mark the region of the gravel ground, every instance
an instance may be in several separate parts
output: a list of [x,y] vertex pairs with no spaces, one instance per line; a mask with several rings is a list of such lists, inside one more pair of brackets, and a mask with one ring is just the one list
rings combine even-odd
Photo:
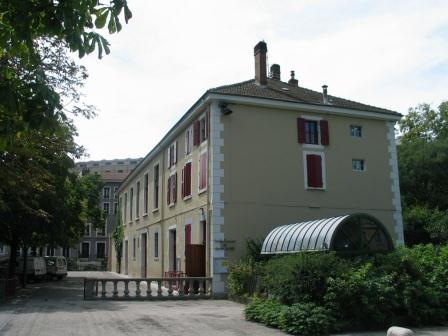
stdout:
[[[82,278],[88,276],[107,278],[124,276],[115,273],[101,272],[70,272],[66,280],[32,284],[26,290],[21,290],[18,298],[11,303],[0,305],[0,335],[17,336],[34,336],[105,335],[109,336],[128,335],[143,335],[148,336],[171,335],[194,336],[225,335],[246,335],[250,336],[287,335],[284,333],[258,324],[245,321],[242,313],[244,305],[224,300],[174,301],[141,301],[137,302],[113,301],[84,301]],[[448,328],[434,328],[415,331],[416,335],[429,336],[437,336],[448,335]],[[338,336],[385,336],[385,331],[371,333],[341,334]]]

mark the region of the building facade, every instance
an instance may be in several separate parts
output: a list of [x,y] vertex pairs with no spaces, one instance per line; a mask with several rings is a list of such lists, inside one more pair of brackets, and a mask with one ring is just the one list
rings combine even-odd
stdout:
[[68,251],[66,257],[77,258],[80,269],[90,268],[95,269],[111,269],[111,239],[111,235],[116,225],[116,216],[118,212],[118,189],[121,183],[126,177],[135,167],[141,159],[131,159],[121,159],[80,162],[76,163],[76,170],[82,175],[93,173],[98,173],[104,185],[100,195],[100,202],[99,206],[103,212],[105,220],[105,225],[104,229],[94,229],[91,224],[86,224],[84,235],[79,245]]
[[134,276],[212,276],[214,293],[225,293],[226,262],[244,256],[246,238],[264,238],[273,227],[308,220],[355,213],[368,213],[381,221],[397,244],[403,244],[403,234],[394,130],[394,124],[402,116],[396,112],[331,96],[326,85],[321,93],[300,87],[292,72],[289,82],[281,81],[280,66],[275,64],[267,76],[266,60],[267,46],[261,41],[255,48],[255,79],[208,90],[190,109],[127,177],[118,190],[122,218],[125,226],[125,238],[122,264],[124,273]]

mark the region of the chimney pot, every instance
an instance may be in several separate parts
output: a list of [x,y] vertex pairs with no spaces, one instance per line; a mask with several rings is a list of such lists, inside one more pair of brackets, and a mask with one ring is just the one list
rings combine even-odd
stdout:
[[328,86],[326,85],[324,85],[322,86],[323,90],[323,102],[324,104],[328,104],[329,103],[328,96]]
[[267,46],[265,42],[264,41],[260,41],[254,48],[255,66],[255,78],[256,82],[260,85],[266,85],[267,83],[267,75],[266,62]]
[[274,80],[279,80],[280,82],[281,78],[280,65],[278,64],[273,64],[270,69],[270,77]]
[[289,85],[294,87],[298,87],[298,81],[299,80],[295,79],[295,71],[291,71],[291,77],[289,81],[288,82]]

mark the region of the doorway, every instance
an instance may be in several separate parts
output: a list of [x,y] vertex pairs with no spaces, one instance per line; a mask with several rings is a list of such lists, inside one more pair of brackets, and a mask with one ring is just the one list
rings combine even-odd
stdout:
[[141,236],[141,276],[142,278],[146,278],[147,276],[147,233],[143,233]]

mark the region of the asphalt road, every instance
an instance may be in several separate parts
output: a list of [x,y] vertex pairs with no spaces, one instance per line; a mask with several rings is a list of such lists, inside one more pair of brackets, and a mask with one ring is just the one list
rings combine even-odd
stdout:
[[[245,321],[243,317],[243,305],[229,301],[223,300],[125,302],[121,301],[83,301],[83,291],[82,276],[111,277],[119,277],[119,275],[103,272],[72,272],[66,280],[32,284],[25,290],[20,291],[20,296],[11,303],[0,305],[0,335],[16,336],[34,336],[105,335],[109,336],[128,335],[143,335],[148,336],[171,335],[193,336],[226,335],[248,335],[253,336],[286,335],[285,333],[254,323]],[[448,335],[448,328],[433,328],[416,331],[416,335],[437,336]],[[385,331],[370,333],[343,334],[338,336],[385,336]]]

